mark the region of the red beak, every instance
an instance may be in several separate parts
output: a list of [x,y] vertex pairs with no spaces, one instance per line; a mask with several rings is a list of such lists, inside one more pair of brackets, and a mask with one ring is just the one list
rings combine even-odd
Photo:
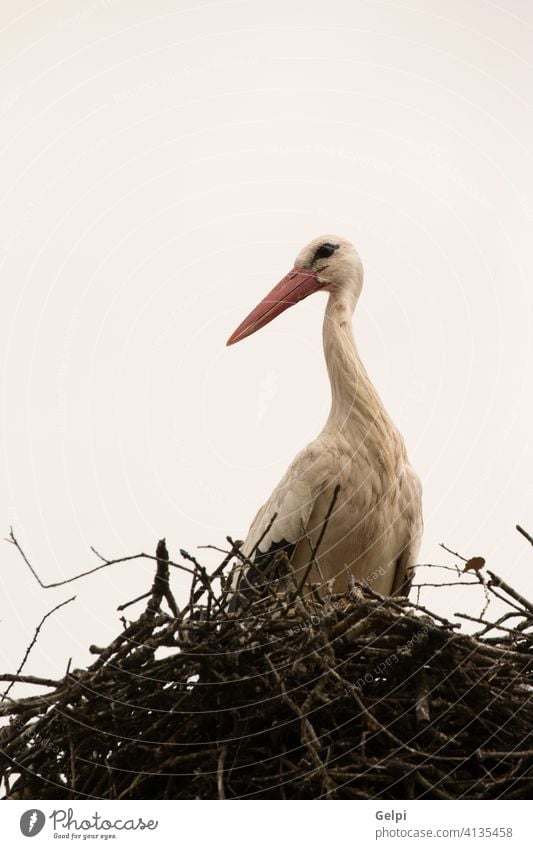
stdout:
[[294,267],[252,311],[237,328],[226,342],[228,346],[234,344],[259,330],[287,309],[317,291],[322,287],[315,274],[307,269]]

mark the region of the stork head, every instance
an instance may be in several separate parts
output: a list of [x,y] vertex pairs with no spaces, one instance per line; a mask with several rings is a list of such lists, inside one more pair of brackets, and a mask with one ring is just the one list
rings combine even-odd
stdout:
[[313,239],[298,255],[293,268],[252,311],[237,328],[227,341],[227,345],[231,345],[252,334],[270,322],[284,311],[315,292],[323,290],[329,292],[333,297],[346,298],[354,309],[362,288],[363,272],[361,261],[353,245],[347,240],[339,236],[327,235]]

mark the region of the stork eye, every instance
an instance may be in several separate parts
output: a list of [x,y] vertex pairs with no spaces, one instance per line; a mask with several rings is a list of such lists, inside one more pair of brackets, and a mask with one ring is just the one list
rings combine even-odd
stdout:
[[317,249],[314,255],[313,260],[313,264],[317,259],[327,258],[331,256],[339,246],[329,243],[324,243]]

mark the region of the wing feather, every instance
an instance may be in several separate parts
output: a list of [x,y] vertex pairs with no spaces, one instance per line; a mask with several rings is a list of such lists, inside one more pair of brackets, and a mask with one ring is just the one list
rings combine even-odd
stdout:
[[290,558],[297,544],[304,536],[317,498],[321,491],[323,476],[323,450],[316,440],[298,454],[269,498],[256,514],[241,550],[244,556],[252,562],[253,569],[240,564],[236,567],[232,583],[234,589],[238,590],[244,577],[247,585],[260,582],[262,564],[276,551],[285,551]]

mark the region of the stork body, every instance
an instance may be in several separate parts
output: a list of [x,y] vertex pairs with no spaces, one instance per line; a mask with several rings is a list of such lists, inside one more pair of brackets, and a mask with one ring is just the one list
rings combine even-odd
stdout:
[[[337,236],[326,236],[312,241],[299,255],[294,268],[235,331],[227,344],[233,344],[261,327],[285,309],[315,291],[326,290],[328,295],[323,327],[324,352],[330,381],[332,398],[330,414],[320,434],[297,455],[273,493],[256,515],[241,551],[254,565],[235,569],[234,588],[261,583],[261,567],[265,554],[285,550],[297,575],[305,574],[312,552],[320,541],[309,579],[320,584],[332,581],[335,592],[347,591],[350,575],[384,595],[407,593],[420,543],[422,528],[421,491],[419,480],[409,463],[403,439],[387,413],[361,362],[352,333],[352,317],[362,286],[362,266],[353,245]],[[331,513],[324,529],[325,519],[331,507]]]

